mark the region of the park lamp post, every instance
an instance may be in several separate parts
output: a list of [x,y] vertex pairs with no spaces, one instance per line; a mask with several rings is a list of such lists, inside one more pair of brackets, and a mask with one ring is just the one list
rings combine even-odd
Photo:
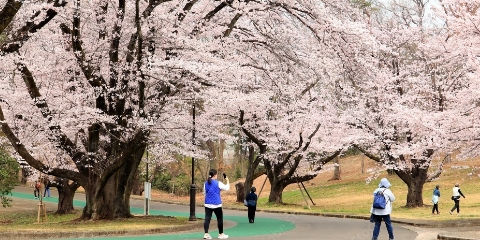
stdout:
[[[195,159],[193,155],[192,156],[191,177],[190,196],[190,212],[189,221],[196,221],[195,210],[196,190],[196,188],[194,174],[195,168],[194,170]],[[193,101],[192,114],[193,125],[192,136],[192,145],[195,146],[195,109],[196,111],[195,105],[195,101]]]
[[149,181],[149,167],[148,148],[148,144],[145,149],[146,153],[146,159],[147,157],[146,164],[146,175],[144,185],[144,192],[145,200],[144,215],[149,215],[150,208],[151,194],[151,184]]

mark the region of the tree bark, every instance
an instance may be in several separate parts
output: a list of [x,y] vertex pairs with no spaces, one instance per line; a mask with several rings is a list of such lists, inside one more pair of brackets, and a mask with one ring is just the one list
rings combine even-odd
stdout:
[[262,158],[261,156],[266,152],[266,145],[261,145],[260,147],[259,154],[256,158],[255,156],[254,147],[252,146],[248,146],[249,155],[248,158],[247,173],[244,184],[244,193],[242,193],[246,196],[249,193],[252,186],[253,186],[253,182],[256,178],[255,170],[256,170]]
[[140,178],[140,174],[138,170],[137,171],[135,174],[134,179],[133,178],[134,183],[132,191],[132,194],[135,195],[141,196],[144,190],[144,187],[142,183],[143,183]]
[[244,184],[240,182],[236,183],[238,184],[235,184],[236,189],[236,193],[237,199],[236,197],[236,202],[243,202],[244,198],[245,200],[246,195],[244,193]]
[[334,174],[332,178],[331,177],[330,181],[338,180],[341,180],[341,175],[340,177],[341,172],[339,162],[339,158],[338,156],[336,157],[335,158],[333,162],[334,164]]
[[55,178],[51,183],[51,187],[56,187],[58,191],[59,197],[56,214],[67,214],[71,213],[75,211],[73,204],[73,201],[76,190],[81,186],[76,182],[68,183],[71,181],[70,180],[63,178]]
[[285,185],[281,182],[273,181],[275,182],[271,183],[271,190],[269,196],[268,202],[273,203],[279,204],[283,203],[282,194],[285,187]]
[[410,169],[402,170],[394,170],[397,175],[405,182],[408,188],[407,199],[406,207],[423,207],[423,188],[425,183],[428,178],[428,167],[424,167],[419,164],[415,164],[417,162],[414,160],[411,161],[414,162],[414,166]]

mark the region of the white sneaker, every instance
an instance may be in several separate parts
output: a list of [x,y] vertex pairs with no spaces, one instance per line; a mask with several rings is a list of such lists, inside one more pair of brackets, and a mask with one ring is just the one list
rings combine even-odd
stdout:
[[203,239],[212,239],[212,238],[209,233],[205,233]]
[[218,238],[219,239],[227,239],[228,237],[228,235],[226,235],[223,233],[219,235]]

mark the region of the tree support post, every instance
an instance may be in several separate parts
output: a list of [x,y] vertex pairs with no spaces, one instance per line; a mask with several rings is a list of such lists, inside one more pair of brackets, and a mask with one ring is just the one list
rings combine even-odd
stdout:
[[47,221],[46,208],[45,204],[43,204],[43,195],[45,187],[45,186],[42,182],[41,184],[39,196],[38,212],[37,217],[37,221],[38,223],[42,222],[46,222]]

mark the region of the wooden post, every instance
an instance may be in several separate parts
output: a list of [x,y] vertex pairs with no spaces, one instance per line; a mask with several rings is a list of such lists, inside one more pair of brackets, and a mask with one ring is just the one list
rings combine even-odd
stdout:
[[40,188],[39,199],[38,210],[37,221],[38,223],[47,221],[46,208],[45,204],[43,204],[43,195],[45,188],[45,186],[43,182],[41,182]]

